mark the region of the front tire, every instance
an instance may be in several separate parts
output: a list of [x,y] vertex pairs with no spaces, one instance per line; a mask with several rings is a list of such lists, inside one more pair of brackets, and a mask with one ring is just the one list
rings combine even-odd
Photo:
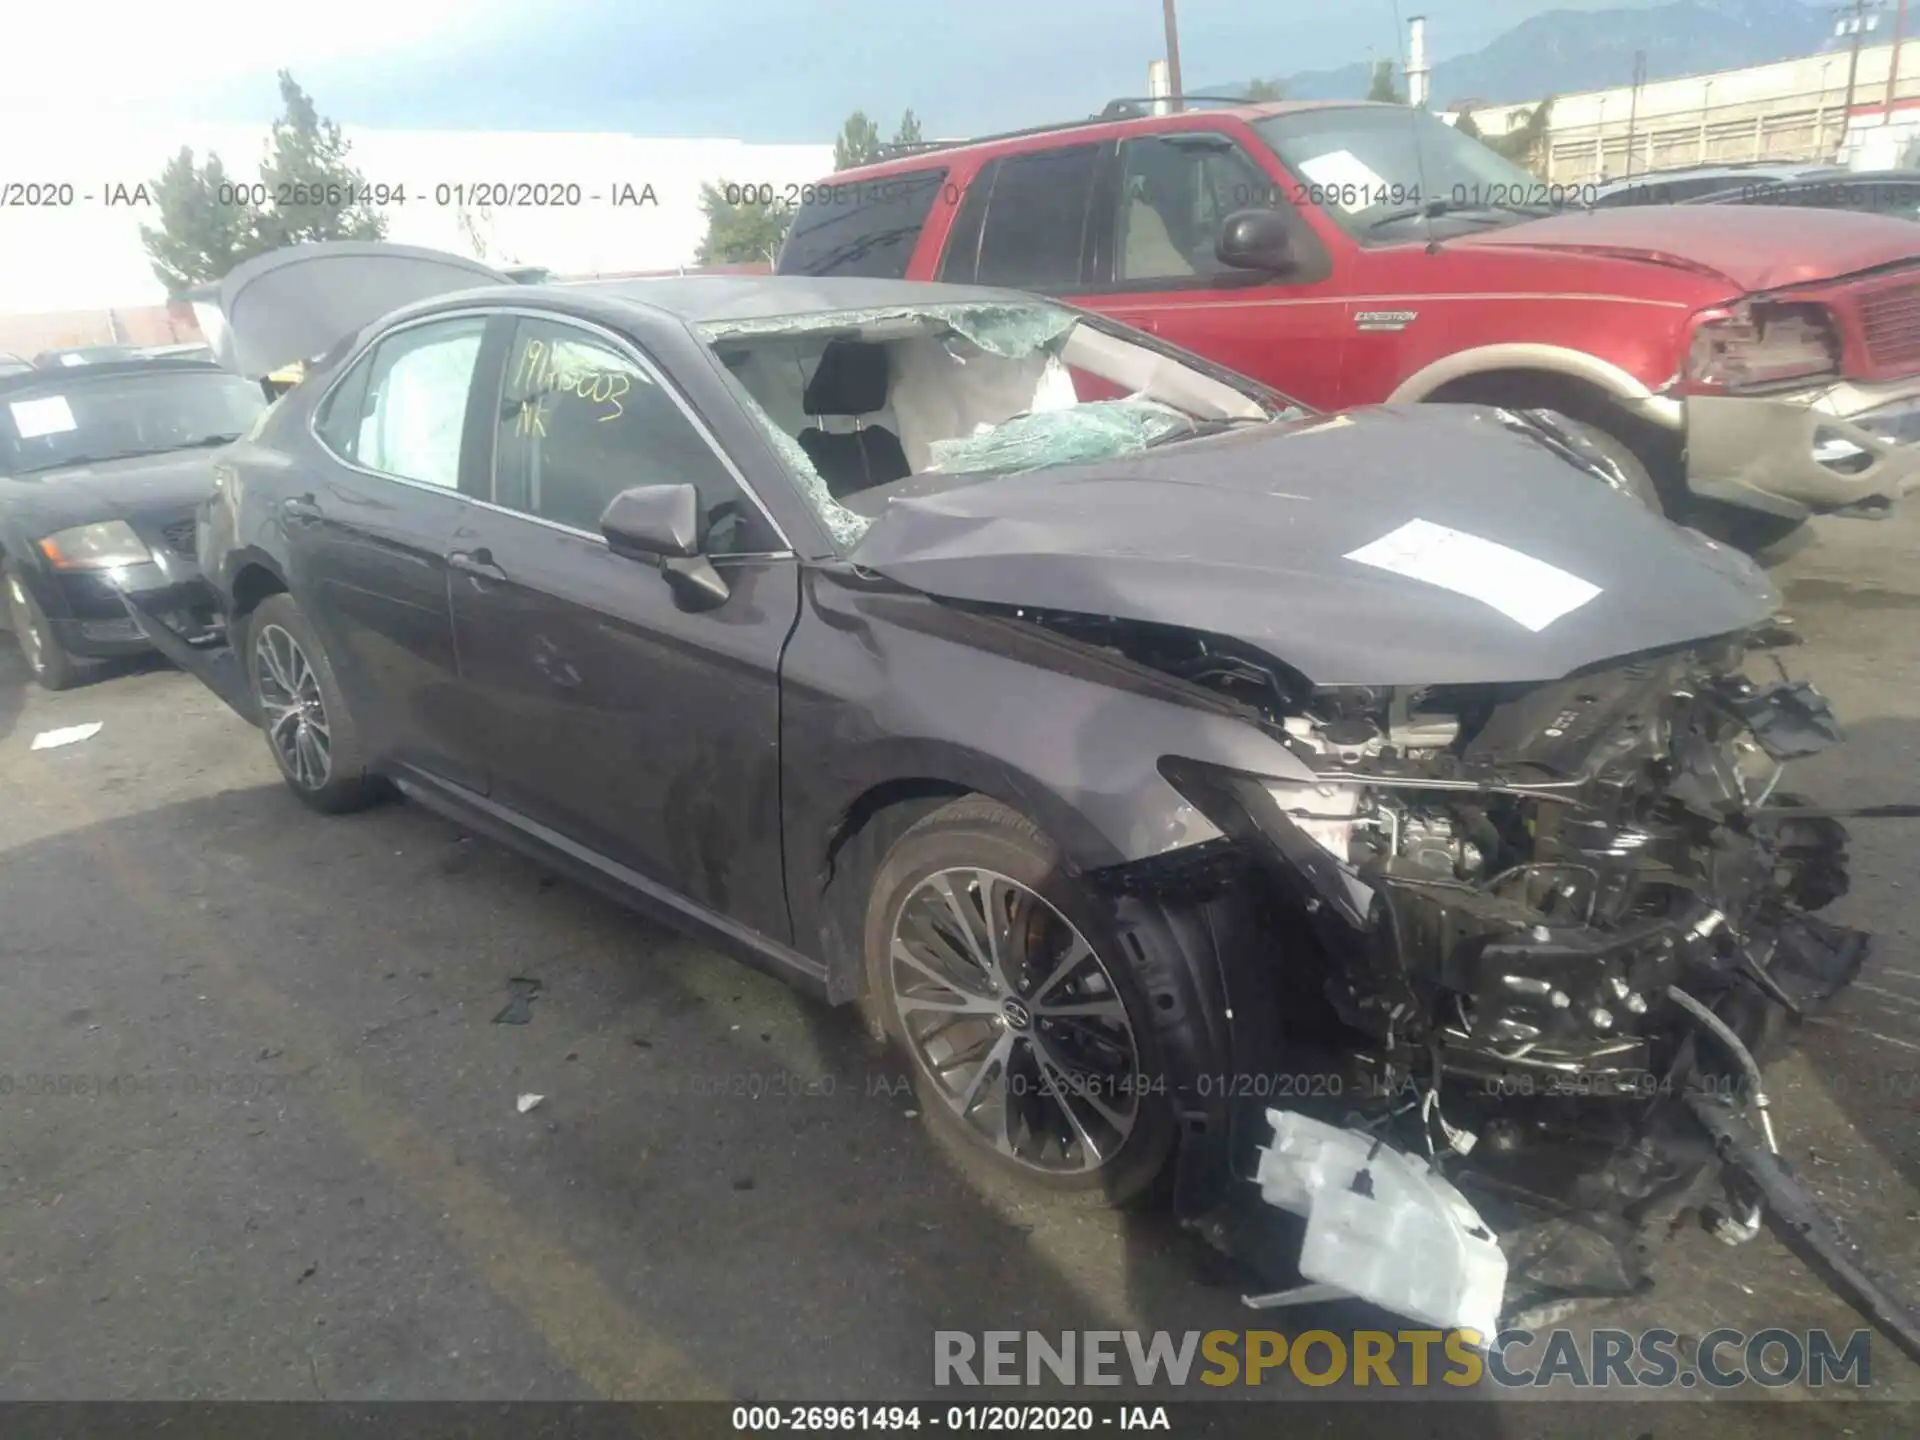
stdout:
[[1765,564],[1777,563],[1796,551],[1811,538],[1805,519],[1784,517],[1752,509],[1709,501],[1700,501],[1689,523],[1711,537],[1744,552]]
[[879,867],[871,889],[864,935],[868,999],[889,1038],[908,1054],[921,1109],[940,1140],[966,1157],[1037,1188],[1115,1206],[1137,1201],[1154,1185],[1171,1153],[1176,1130],[1151,1013],[1104,901],[1064,867],[1056,848],[1024,817],[993,800],[970,796],[928,815],[902,835]]
[[1661,494],[1648,467],[1625,442],[1596,425],[1562,416],[1563,422],[1591,447],[1598,459],[1614,470],[1624,491],[1658,514],[1667,514]]
[[47,690],[60,691],[73,687],[83,676],[81,666],[62,646],[30,588],[11,565],[0,565],[0,588],[4,588],[11,630],[23,657],[38,683]]
[[355,726],[321,641],[293,598],[283,593],[270,596],[253,611],[244,629],[248,676],[269,749],[288,786],[303,803],[323,813],[347,813],[372,804],[380,796],[376,780],[368,773]]

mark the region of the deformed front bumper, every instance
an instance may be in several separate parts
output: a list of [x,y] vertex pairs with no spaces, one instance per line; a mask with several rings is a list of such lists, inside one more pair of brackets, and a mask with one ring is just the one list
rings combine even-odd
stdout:
[[[1255,778],[1164,762],[1165,771],[1272,885],[1269,924],[1290,969],[1317,979],[1340,1024],[1301,1033],[1313,1000],[1304,984],[1265,1004],[1258,948],[1228,968],[1240,1012],[1270,1015],[1296,1058],[1326,1044],[1358,1069],[1327,1087],[1256,1090],[1285,1100],[1259,1117],[1227,1116],[1237,1135],[1261,1121],[1274,1140],[1254,1153],[1265,1202],[1306,1218],[1305,1287],[1248,1299],[1263,1306],[1349,1293],[1406,1313],[1482,1328],[1498,1266],[1480,1243],[1498,1233],[1506,1313],[1545,1299],[1634,1293],[1648,1283],[1646,1241],[1695,1213],[1728,1244],[1750,1238],[1771,1212],[1832,1286],[1909,1349],[1920,1335],[1910,1307],[1793,1182],[1774,1146],[1762,1065],[1859,972],[1871,938],[1812,914],[1846,891],[1846,831],[1835,816],[1777,790],[1781,766],[1841,737],[1823,698],[1789,679],[1762,687],[1706,661],[1666,669],[1646,661],[1569,682],[1600,704],[1616,685],[1627,721],[1589,728],[1581,792],[1474,800],[1440,759],[1413,777],[1378,764],[1379,784],[1442,784],[1458,819],[1505,804],[1508,833],[1521,818],[1532,853],[1489,880],[1473,881],[1379,858],[1342,865]],[[1508,713],[1502,751],[1539,754],[1521,716],[1538,710],[1554,728],[1582,722],[1551,686],[1532,708]],[[1404,1280],[1409,1262],[1431,1270],[1420,1286]],[[1235,1069],[1249,1069],[1235,1030]]]
[[150,562],[127,566],[108,572],[65,572],[40,576],[36,590],[55,638],[68,654],[95,659],[145,652],[151,643],[126,610],[123,602],[132,595],[147,613],[163,618],[169,630],[190,647],[206,643],[217,634],[214,595],[192,562],[169,556],[165,563]]
[[1920,380],[1881,385],[1840,384],[1770,396],[1690,396],[1683,401],[1688,485],[1701,496],[1793,520],[1821,513],[1880,514],[1920,481]]

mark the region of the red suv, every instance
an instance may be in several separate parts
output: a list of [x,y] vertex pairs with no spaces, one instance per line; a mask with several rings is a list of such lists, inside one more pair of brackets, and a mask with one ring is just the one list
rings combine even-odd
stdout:
[[1423,110],[1366,103],[1275,103],[1097,120],[918,151],[802,188],[778,273],[908,278],[1010,286],[1065,297],[1243,371],[1322,409],[1385,401],[1459,401],[1556,410],[1590,425],[1633,486],[1669,510],[1757,545],[1785,534],[1812,512],[1882,513],[1920,473],[1920,227],[1888,217],[1797,209],[1652,206],[1591,210],[1592,187],[1549,186]]

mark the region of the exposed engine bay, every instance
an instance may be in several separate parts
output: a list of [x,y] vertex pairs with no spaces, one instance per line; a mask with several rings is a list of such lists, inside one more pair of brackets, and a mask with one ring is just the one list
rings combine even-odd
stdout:
[[[1318,1095],[1274,1098],[1276,1132],[1296,1106],[1424,1158],[1470,1195],[1495,1198],[1524,1220],[1501,1238],[1514,1271],[1507,1300],[1632,1291],[1645,1283],[1638,1236],[1690,1212],[1730,1244],[1756,1234],[1763,1199],[1779,1210],[1807,1201],[1796,1185],[1765,1197],[1748,1172],[1781,1175],[1759,1064],[1799,1017],[1849,983],[1866,957],[1870,937],[1814,917],[1848,888],[1845,826],[1782,789],[1785,764],[1842,738],[1826,700],[1769,656],[1777,675],[1758,682],[1746,672],[1761,650],[1730,640],[1629,658],[1543,685],[1318,688],[1269,659],[1190,632],[1028,611],[1022,617],[1234,699],[1301,763],[1294,776],[1250,776],[1168,757],[1161,770],[1228,838],[1204,849],[1232,848],[1273,897],[1280,965],[1309,970],[1334,1023],[1302,1036],[1302,1006],[1282,1004],[1281,1068],[1345,1064],[1348,1078]],[[1899,1316],[1912,1344],[1912,1315],[1856,1276],[1833,1281],[1867,1312]],[[1753,1165],[1715,1163],[1735,1158],[1722,1130],[1749,1140]],[[1836,1266],[1866,1273],[1849,1253],[1819,1260],[1831,1281]],[[1306,1184],[1292,1173],[1266,1183],[1270,1197]],[[1280,1165],[1278,1148],[1259,1154],[1263,1177]]]

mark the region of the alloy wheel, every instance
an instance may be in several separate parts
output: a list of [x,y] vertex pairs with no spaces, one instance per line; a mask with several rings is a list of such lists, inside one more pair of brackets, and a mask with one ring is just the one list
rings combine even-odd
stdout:
[[907,894],[890,936],[890,989],[908,1049],[947,1105],[980,1141],[1023,1166],[1051,1174],[1088,1173],[1108,1164],[1124,1146],[1138,1118],[1144,1080],[1138,1044],[1121,995],[1105,965],[1078,929],[1050,903],[1024,885],[994,871],[963,867],[933,873]]
[[283,627],[269,624],[263,627],[254,641],[258,697],[268,736],[286,773],[304,789],[318,791],[326,785],[331,772],[331,733],[316,673],[297,640]]

